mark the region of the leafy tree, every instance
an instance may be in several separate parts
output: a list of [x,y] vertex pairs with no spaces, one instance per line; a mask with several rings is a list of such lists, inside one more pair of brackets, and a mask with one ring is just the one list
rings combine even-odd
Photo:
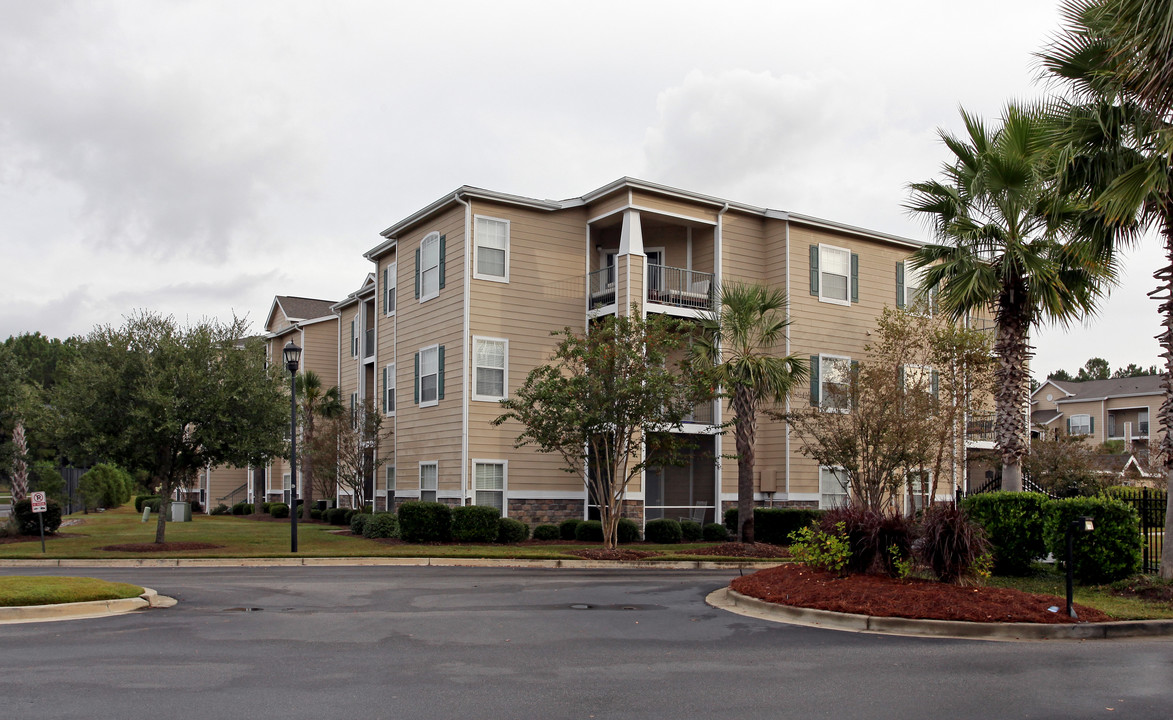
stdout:
[[1074,377],[1064,369],[1059,369],[1048,374],[1048,379],[1052,379],[1062,381],[1075,381],[1075,377]]
[[57,468],[52,462],[41,460],[33,463],[29,470],[29,480],[28,484],[30,492],[38,491],[45,492],[48,497],[63,503],[65,499],[65,482]]
[[1032,439],[1031,452],[1024,462],[1024,468],[1033,480],[1049,492],[1062,497],[1094,495],[1104,488],[1104,484],[1095,471],[1096,451],[1079,437],[1063,436],[1056,439]]
[[808,371],[804,363],[794,355],[779,357],[775,352],[789,323],[786,296],[780,289],[754,284],[728,283],[721,288],[721,308],[701,318],[701,333],[693,345],[693,368],[711,380],[723,397],[730,398],[738,471],[738,520],[737,537],[740,542],[754,543],[753,483],[755,460],[755,447],[758,411],[784,401],[796,384],[805,380]]
[[1112,278],[1115,267],[1093,245],[1078,240],[1083,220],[1080,204],[1050,192],[1045,126],[1036,114],[1009,107],[999,127],[989,128],[979,119],[962,111],[967,136],[960,139],[942,131],[941,136],[954,158],[943,170],[944,179],[911,184],[912,198],[906,207],[930,220],[939,244],[926,246],[913,255],[914,266],[926,269],[926,287],[939,288],[938,305],[956,319],[987,307],[993,310],[996,332],[995,440],[1002,457],[1004,490],[1021,490],[1021,459],[1028,453],[1026,407],[1029,386],[1030,328],[1047,319],[1066,324],[1090,312]]
[[1109,364],[1104,358],[1094,357],[1088,360],[1083,367],[1077,373],[1076,380],[1081,382],[1085,381],[1110,379],[1111,375],[1111,370]]
[[[1040,58],[1045,72],[1066,93],[1050,105],[1060,190],[1088,202],[1117,233],[1099,238],[1109,252],[1138,239],[1146,229],[1156,228],[1163,241],[1168,261],[1153,272],[1159,288],[1150,295],[1159,300],[1163,326],[1159,338],[1163,349],[1166,396],[1160,410],[1160,424],[1167,429],[1173,427],[1173,126],[1173,3],[1169,0],[1065,0],[1061,5],[1064,27]],[[1165,432],[1158,449],[1167,479],[1173,476],[1173,432]],[[1173,580],[1173,543],[1164,545],[1160,576]],[[1173,537],[1173,494],[1169,496],[1165,535]]]
[[682,383],[683,366],[672,368],[668,357],[688,341],[683,322],[657,314],[644,320],[634,306],[630,315],[609,316],[593,322],[585,336],[566,328],[553,334],[561,339],[549,363],[534,368],[513,397],[500,401],[504,412],[492,422],[497,426],[513,419],[523,426],[514,446],[532,446],[542,453],[557,453],[564,461],[563,470],[586,479],[591,500],[598,503],[606,548],[616,547],[618,525],[628,485],[644,468],[677,461],[683,440],[667,431],[681,428],[684,419],[692,412],[695,396],[687,375]]
[[336,479],[339,485],[350,494],[354,508],[362,510],[368,500],[366,489],[368,482],[373,483],[378,471],[386,462],[386,458],[379,455],[380,444],[390,437],[392,431],[383,428],[384,417],[375,407],[373,401],[368,399],[363,405],[357,408],[354,413],[344,413],[330,417],[325,422],[325,428],[320,440],[315,440],[315,446],[320,449],[324,443],[336,447]]
[[79,480],[78,490],[82,497],[86,512],[99,507],[109,509],[116,508],[130,500],[133,483],[131,475],[115,465],[107,463],[99,463],[86,472]]
[[99,326],[88,336],[77,359],[70,364],[51,394],[60,442],[75,457],[114,462],[123,467],[146,470],[163,499],[156,531],[156,543],[163,543],[170,496],[205,467],[220,465],[262,465],[268,457],[284,452],[283,429],[287,420],[287,397],[277,368],[267,368],[263,348],[257,340],[239,346],[238,338],[246,336],[246,324],[238,319],[226,325],[208,319],[183,328],[172,318],[141,310],[128,317],[122,327]]
[[[305,492],[305,501],[303,507],[303,519],[309,520],[317,485],[315,481],[315,469],[317,465],[314,456],[321,444],[316,440],[318,432],[318,423],[321,418],[327,420],[341,416],[344,411],[338,386],[334,386],[324,390],[320,377],[313,370],[307,370],[297,376],[296,383],[302,438],[299,456],[301,476],[301,486]],[[333,458],[336,453],[326,453]]]
[[1152,365],[1147,368],[1142,368],[1134,363],[1129,363],[1127,366],[1119,368],[1112,374],[1112,378],[1130,378],[1161,374],[1156,365]]

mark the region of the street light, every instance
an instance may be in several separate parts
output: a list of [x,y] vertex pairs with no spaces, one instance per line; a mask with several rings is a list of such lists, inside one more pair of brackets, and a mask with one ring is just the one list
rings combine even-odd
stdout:
[[290,466],[291,484],[290,495],[291,507],[290,511],[291,525],[291,552],[295,554],[298,550],[297,533],[297,463],[296,444],[297,422],[296,395],[296,384],[295,380],[302,349],[290,340],[283,348],[283,357],[285,364],[291,375],[291,403]]
[[1086,516],[1081,516],[1070,521],[1066,531],[1066,607],[1068,615],[1074,619],[1078,618],[1073,606],[1073,545],[1075,533],[1085,534],[1094,531],[1094,521],[1092,517]]

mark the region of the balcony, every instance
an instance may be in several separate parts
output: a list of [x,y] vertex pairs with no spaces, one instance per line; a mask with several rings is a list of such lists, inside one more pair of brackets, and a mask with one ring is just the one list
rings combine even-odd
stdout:
[[[714,274],[663,265],[648,264],[646,302],[672,307],[695,310],[714,310],[716,305],[715,278]],[[590,272],[587,277],[587,292],[591,311],[616,303],[615,270],[612,266]]]
[[991,412],[986,413],[975,413],[970,415],[967,421],[966,430],[966,437],[967,441],[976,442],[993,442],[994,438],[995,413]]
[[615,304],[615,273],[613,267],[605,267],[587,274],[587,288],[590,310]]
[[708,426],[713,425],[715,416],[714,407],[716,401],[706,401],[694,405],[692,412],[684,418],[683,422],[687,424],[698,424]]

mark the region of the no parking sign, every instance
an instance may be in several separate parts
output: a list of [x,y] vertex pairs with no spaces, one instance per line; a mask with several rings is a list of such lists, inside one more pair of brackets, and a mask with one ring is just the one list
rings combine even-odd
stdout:
[[30,496],[32,507],[32,511],[35,513],[43,513],[47,511],[46,493],[42,491],[31,492]]

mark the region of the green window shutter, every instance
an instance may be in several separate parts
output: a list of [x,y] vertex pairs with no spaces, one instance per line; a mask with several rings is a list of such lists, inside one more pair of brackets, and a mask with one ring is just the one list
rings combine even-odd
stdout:
[[420,273],[421,251],[418,247],[415,252],[415,264],[414,279],[415,285],[414,294],[417,299],[420,297]]
[[851,253],[851,263],[850,267],[851,271],[851,302],[855,303],[859,303],[859,254]]
[[382,406],[384,414],[388,411],[387,398],[388,379],[387,376],[387,368],[385,365],[382,369]]
[[386,315],[389,311],[389,299],[388,286],[389,268],[384,268],[383,273],[383,309]]
[[820,369],[819,355],[812,355],[810,358],[810,405],[817,407],[820,403],[820,379],[819,375]]
[[1089,415],[1089,433],[1094,434],[1095,430],[1095,418],[1093,415]]
[[904,262],[899,260],[896,264],[896,306],[899,308],[905,308],[905,285]]
[[935,370],[931,370],[931,391],[934,398],[937,398],[939,395],[939,372]]
[[444,399],[444,374],[445,370],[444,366],[445,350],[445,346],[441,345],[438,349],[437,389],[438,399]]
[[1071,419],[1069,416],[1066,420],[1066,426],[1067,434],[1071,436]]
[[446,235],[441,235],[439,239],[439,288],[445,288],[446,264]]
[[810,257],[810,294],[814,296],[819,296],[819,249],[818,245],[811,245],[809,249]]
[[413,400],[416,405],[419,405],[420,383],[420,366],[420,357],[417,351],[414,356],[414,371],[413,394]]

